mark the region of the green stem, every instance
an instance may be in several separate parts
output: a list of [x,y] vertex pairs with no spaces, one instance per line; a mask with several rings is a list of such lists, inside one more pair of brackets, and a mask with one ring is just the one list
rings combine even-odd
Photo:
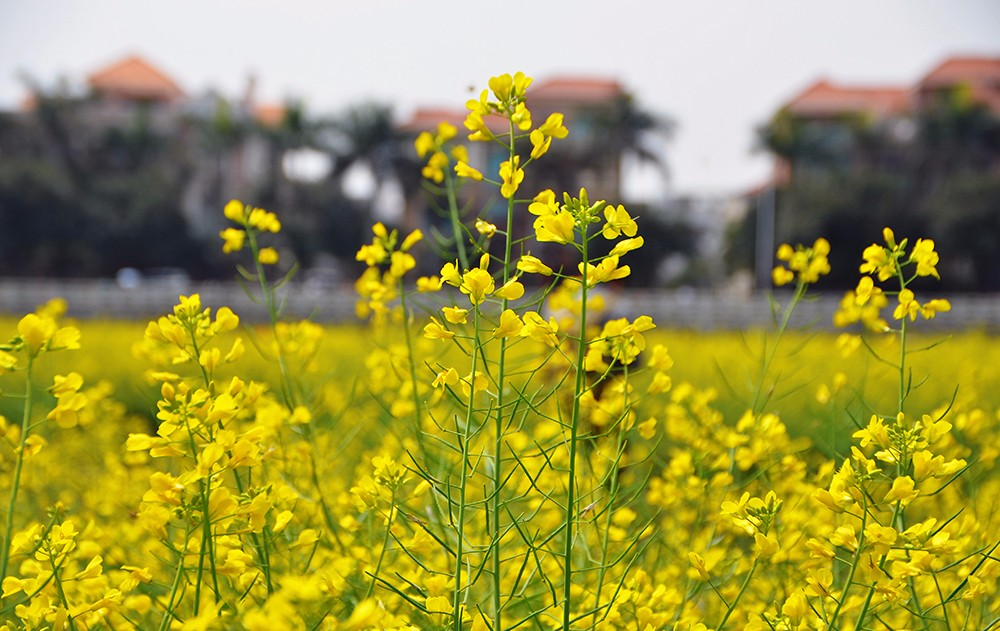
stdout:
[[73,631],[76,631],[76,626],[73,617],[68,612],[72,609],[65,592],[61,578],[61,572],[62,566],[57,566],[53,558],[49,555],[49,562],[52,569],[55,586],[60,599],[67,612],[67,620],[69,628]]
[[[497,379],[497,401],[495,423],[495,439],[493,459],[492,518],[492,535],[493,615],[493,629],[501,630],[501,560],[500,545],[501,531],[500,516],[501,512],[502,458],[505,394],[506,337],[499,340],[499,351]],[[510,267],[512,248],[512,239],[514,200],[510,197],[507,204],[504,257],[502,269],[502,283],[506,284],[510,279]],[[509,121],[511,142],[510,146],[509,159],[513,162],[514,150],[514,130],[513,123]],[[508,300],[504,297],[501,304],[501,313],[508,308]]]
[[[271,575],[271,569],[268,548],[266,544],[266,538],[263,544],[257,534],[251,531],[248,535],[252,546],[256,552],[264,575],[268,594],[273,593],[273,585]],[[243,495],[246,491],[244,484],[237,471],[234,468],[233,473],[239,495]],[[321,504],[325,510],[327,506],[323,503],[321,497]],[[265,534],[262,531],[261,535]]]
[[391,534],[391,529],[396,510],[395,506],[396,488],[394,485],[392,492],[384,537],[383,538],[381,549],[375,568],[372,574],[372,579],[365,596],[366,599],[371,597],[374,591],[383,561],[388,547]]
[[728,609],[716,628],[717,631],[721,631],[731,615],[735,610],[737,604],[745,592],[754,574],[760,563],[759,559],[755,559],[753,564],[740,587],[739,591],[734,599],[729,605]]
[[588,287],[587,266],[589,262],[588,253],[588,224],[582,226],[582,241],[581,252],[583,262],[581,276],[581,309],[574,390],[574,394],[570,424],[569,451],[569,466],[567,476],[567,498],[564,528],[565,532],[565,542],[563,556],[564,570],[563,595],[563,629],[570,629],[572,606],[571,592],[572,586],[572,560],[574,529],[574,522],[576,518],[576,474],[579,424],[580,416],[580,399],[586,389],[584,368],[586,349],[587,303]]
[[862,521],[858,541],[857,548],[851,562],[848,574],[832,617],[827,624],[827,629],[836,629],[835,625],[844,604],[847,600],[847,594],[853,583],[854,576],[859,565],[865,542],[865,538],[864,533],[867,522],[868,514],[866,502],[865,502],[861,519]]
[[418,383],[416,371],[416,360],[410,327],[409,312],[407,305],[405,287],[401,276],[398,281],[397,288],[400,298],[400,305],[403,312],[404,324],[403,331],[406,344],[409,368],[409,375],[411,383],[411,394],[413,402],[417,441],[423,450],[423,440],[422,407],[418,390]]
[[469,398],[466,411],[465,423],[460,434],[461,448],[461,475],[459,492],[457,536],[454,577],[455,583],[453,598],[453,622],[455,631],[462,631],[462,612],[460,607],[462,598],[462,574],[464,559],[464,531],[466,515],[466,501],[468,474],[469,446],[474,415],[475,387],[475,380],[479,357],[482,346],[480,335],[480,311],[478,305],[474,305],[474,347],[472,355],[471,371],[469,377]]
[[[609,487],[606,516],[606,521],[602,535],[601,547],[600,551],[601,555],[595,597],[595,611],[591,628],[596,629],[599,620],[598,615],[600,608],[603,583],[608,569],[607,562],[614,503],[617,497],[619,486],[618,480],[621,460],[624,448],[626,432],[623,425],[618,432],[615,449],[615,460],[608,475]],[[620,423],[626,423],[629,411],[628,394],[629,390],[628,381],[628,368],[626,364],[624,373],[625,385],[624,390],[626,398],[623,408],[624,412]]]
[[291,376],[288,368],[283,346],[277,332],[278,318],[276,299],[274,288],[267,283],[264,265],[259,261],[259,246],[254,229],[247,228],[249,243],[254,261],[257,281],[263,296],[271,327],[272,335],[275,341],[277,352],[277,359],[281,380],[281,390],[284,403],[289,410],[293,410],[298,403],[293,389]]
[[6,517],[5,530],[5,535],[0,563],[0,581],[6,578],[10,558],[11,542],[13,534],[14,518],[24,459],[24,453],[30,429],[30,417],[32,405],[32,371],[34,358],[29,353],[26,369],[26,380],[19,446],[17,454],[14,474]]
[[[304,432],[309,443],[310,478],[312,483],[316,490],[318,500],[323,514],[324,520],[329,531],[339,547],[343,551],[344,545],[338,534],[340,529],[329,506],[323,495],[317,470],[317,464],[315,454],[317,447],[313,431],[311,425],[306,424],[304,428]],[[268,581],[270,585],[270,578],[268,575]]]
[[189,541],[191,533],[189,524],[184,537],[185,543],[184,547],[177,551],[178,557],[178,563],[174,578],[171,587],[169,598],[159,627],[159,631],[165,631],[169,628],[171,619],[176,617],[173,612],[173,608],[180,590],[181,580],[185,569],[184,560],[187,541]]
[[[863,628],[864,622],[873,597],[875,593],[877,582],[873,582],[869,587],[869,590],[856,623],[855,630],[857,631]],[[891,522],[895,527],[902,514],[902,502],[897,501],[894,510],[893,516]],[[883,570],[888,560],[889,556],[887,552],[881,558],[877,566],[879,570]],[[862,537],[859,541],[858,547],[860,552],[863,545],[864,523],[862,524]]]
[[904,412],[904,407],[906,396],[906,377],[905,373],[907,330],[907,321],[905,317],[901,320],[899,336],[900,336],[899,375],[898,406],[898,413]]
[[[900,329],[899,333],[900,339],[899,371],[898,412],[903,412],[906,395],[906,383],[905,366],[907,334],[907,315],[904,314],[900,321]],[[898,257],[895,257],[894,262],[896,274],[900,284],[900,292],[906,289],[908,283]]]
[[774,359],[780,341],[787,328],[791,316],[797,305],[805,295],[807,284],[799,279],[790,302],[784,311],[772,344],[769,349],[763,354],[759,380],[755,390],[751,408],[754,415],[761,413],[763,404],[761,398],[765,385],[766,378]]

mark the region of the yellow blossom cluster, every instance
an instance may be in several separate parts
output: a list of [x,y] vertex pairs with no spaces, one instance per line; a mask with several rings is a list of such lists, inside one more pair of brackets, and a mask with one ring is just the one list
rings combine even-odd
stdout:
[[224,240],[223,253],[237,252],[242,250],[248,239],[257,256],[258,262],[263,265],[276,265],[279,260],[279,252],[272,247],[257,248],[257,236],[264,233],[278,233],[281,229],[281,222],[274,213],[244,203],[234,199],[227,203],[224,209],[225,217],[240,227],[227,227],[218,235]]
[[810,248],[799,244],[794,249],[788,244],[783,244],[778,248],[776,256],[778,260],[784,262],[787,267],[783,265],[776,266],[772,272],[772,281],[777,286],[782,286],[795,281],[805,284],[815,284],[820,277],[830,272],[830,266],[828,258],[830,251],[830,244],[825,238],[818,238]]
[[457,135],[458,131],[456,127],[446,121],[441,121],[434,134],[426,131],[420,133],[414,141],[414,146],[419,158],[428,160],[420,173],[424,178],[439,185],[444,181],[453,161],[459,177],[467,177],[474,180],[482,180],[482,174],[468,166],[469,157],[467,148],[463,145],[456,145],[450,148],[446,145]]
[[[467,101],[466,106],[469,112],[464,122],[465,127],[471,132],[468,137],[471,141],[499,141],[506,144],[510,158],[500,163],[497,181],[484,177],[483,173],[468,165],[468,155],[458,161],[454,169],[458,177],[481,181],[485,179],[499,185],[502,197],[511,200],[524,180],[526,165],[544,155],[549,151],[553,139],[567,138],[568,130],[563,123],[564,115],[558,112],[550,114],[544,123],[532,130],[531,113],[526,104],[526,92],[533,79],[518,71],[515,75],[505,74],[489,79],[489,88],[481,92],[479,98]],[[522,163],[522,157],[515,153],[514,141],[517,137],[514,129],[527,133],[532,146],[528,159]],[[501,121],[506,132],[509,128],[509,134],[500,131]],[[491,128],[491,120],[497,121]]]
[[[915,279],[921,277],[940,278],[936,267],[939,261],[934,242],[928,239],[920,239],[907,251],[908,239],[897,240],[891,228],[884,228],[883,233],[884,244],[872,244],[865,249],[859,270],[863,275],[854,291],[846,293],[833,319],[836,326],[846,326],[859,321],[868,329],[877,332],[889,331],[890,327],[881,314],[881,310],[889,304],[888,294],[893,292],[898,300],[892,314],[892,319],[898,321],[915,321],[918,315],[928,320],[933,319],[937,314],[951,311],[950,301],[943,299],[933,299],[920,303],[908,285]],[[898,289],[894,292],[881,288],[876,282],[882,282],[895,279]]]
[[390,314],[393,301],[397,299],[403,276],[416,267],[416,261],[410,250],[424,238],[420,229],[411,232],[400,243],[398,230],[388,230],[380,221],[373,226],[374,238],[370,244],[362,245],[356,255],[356,260],[366,263],[367,269],[356,282],[355,287],[361,299],[357,304],[357,313],[360,318],[374,315],[377,320],[381,322]]

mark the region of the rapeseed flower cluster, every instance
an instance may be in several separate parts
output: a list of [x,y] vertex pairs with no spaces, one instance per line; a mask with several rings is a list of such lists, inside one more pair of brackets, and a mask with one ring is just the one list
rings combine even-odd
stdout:
[[787,267],[782,265],[775,267],[772,273],[772,280],[776,286],[781,286],[797,280],[801,283],[808,284],[816,283],[822,275],[830,273],[830,265],[827,257],[830,252],[830,244],[825,238],[818,238],[811,247],[806,247],[800,244],[793,249],[789,244],[782,244],[779,248],[776,255],[777,259],[784,262]]
[[[909,285],[916,279],[922,277],[940,278],[936,268],[939,261],[934,242],[928,239],[919,239],[907,252],[908,238],[897,241],[891,228],[885,228],[883,232],[884,244],[872,244],[865,249],[859,271],[863,274],[855,290],[845,295],[837,312],[834,316],[834,323],[838,326],[846,326],[855,322],[862,322],[870,331],[883,332],[890,330],[888,323],[881,317],[881,309],[889,305],[888,295],[896,295],[897,303],[892,313],[892,319],[896,321],[915,321],[918,315],[926,319],[933,319],[937,314],[951,311],[950,302],[944,299],[933,299],[920,303]],[[895,279],[897,290],[884,289],[876,283],[890,280]]]
[[[357,315],[362,318],[372,315],[381,323],[392,313],[395,300],[400,296],[399,292],[404,275],[416,267],[416,261],[410,251],[423,237],[421,230],[416,230],[407,235],[400,244],[397,230],[390,231],[381,223],[376,223],[373,228],[374,237],[371,244],[363,245],[356,254],[356,260],[366,263],[367,269],[354,285],[361,299],[357,304]],[[429,280],[430,285],[434,285],[436,281]]]
[[281,224],[276,215],[266,210],[248,205],[238,200],[232,200],[225,205],[224,213],[225,217],[240,227],[236,228],[229,227],[220,232],[220,237],[224,240],[223,253],[239,252],[243,248],[248,239],[255,253],[257,262],[264,265],[276,265],[279,260],[279,252],[271,246],[260,248],[256,247],[259,235],[267,233],[277,234],[281,229]]

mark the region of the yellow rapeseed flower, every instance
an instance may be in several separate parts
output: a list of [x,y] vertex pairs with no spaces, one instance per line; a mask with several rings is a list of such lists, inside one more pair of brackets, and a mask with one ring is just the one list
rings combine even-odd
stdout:
[[534,221],[533,226],[536,235],[536,239],[540,242],[551,242],[565,244],[574,242],[574,232],[575,220],[572,214],[567,211],[561,210],[554,214],[540,216]]
[[887,503],[898,502],[905,506],[916,497],[919,493],[915,486],[913,479],[908,476],[903,476],[895,478],[891,487],[882,500]]
[[419,158],[422,158],[435,149],[434,136],[429,131],[422,131],[417,137],[414,142],[414,146]]
[[472,111],[467,116],[464,122],[464,126],[472,132],[468,136],[469,141],[488,141],[492,139],[494,135],[485,121],[482,114],[477,111]]
[[28,350],[29,355],[34,356],[39,354],[55,333],[57,329],[57,324],[53,319],[46,317],[40,317],[33,313],[29,313],[22,318],[18,323],[17,328],[18,334]]
[[493,295],[499,298],[510,300],[516,300],[522,297],[524,293],[524,287],[516,278],[512,278],[506,283],[494,291]]
[[474,268],[462,274],[462,280],[459,288],[461,292],[468,295],[472,304],[477,305],[482,303],[485,297],[493,293],[495,285],[492,276],[485,270],[481,268]]
[[891,256],[891,252],[883,246],[876,244],[872,244],[866,247],[862,254],[864,261],[858,270],[863,274],[872,274],[876,275],[880,281],[884,281],[896,274],[895,261]]
[[232,199],[224,206],[224,216],[235,223],[239,223],[242,224],[245,220],[245,213],[246,207],[244,203],[238,200]]
[[438,339],[445,340],[454,338],[455,333],[445,328],[435,317],[431,316],[429,323],[425,325],[423,329],[424,333],[424,337],[431,339]]
[[772,283],[776,286],[781,287],[794,281],[795,276],[792,271],[782,266],[776,266],[772,271]]
[[497,227],[493,224],[485,221],[481,219],[477,219],[475,223],[475,227],[477,231],[487,237],[492,237],[496,233]]
[[444,169],[450,164],[447,155],[441,151],[436,151],[431,156],[427,163],[423,168],[421,173],[424,178],[439,184],[443,182],[445,176]]
[[502,182],[501,189],[501,194],[504,198],[509,199],[513,197],[524,178],[524,172],[520,166],[520,156],[515,155],[512,159],[501,163],[499,173]]
[[602,230],[602,234],[606,239],[611,240],[618,238],[622,233],[629,237],[635,237],[637,233],[637,224],[630,216],[622,204],[615,207],[608,205],[604,210],[604,214],[606,222]]
[[491,77],[488,82],[488,86],[499,102],[500,110],[506,110],[511,109],[520,103],[524,101],[526,89],[530,86],[533,81],[531,77],[526,76],[523,72],[518,71],[513,75],[507,74]]
[[455,172],[458,177],[467,178],[477,181],[482,181],[484,178],[483,174],[478,170],[470,166],[465,161],[458,161],[454,168]]
[[553,270],[539,259],[531,255],[523,255],[518,262],[517,267],[518,270],[526,273],[536,273],[548,276],[553,274]]
[[918,239],[911,252],[910,261],[916,263],[916,276],[932,276],[941,279],[935,267],[939,261],[939,255],[934,250],[934,241],[929,239]]
[[223,253],[229,253],[239,251],[243,248],[246,235],[244,230],[233,228],[226,228],[218,234],[224,240],[223,249]]
[[547,137],[561,139],[568,137],[569,130],[563,125],[564,115],[558,112],[549,115],[545,122],[537,130]]
[[524,327],[523,323],[516,313],[510,309],[506,309],[501,313],[499,325],[492,333],[494,338],[505,338],[519,335],[521,331]]
[[405,237],[398,250],[402,252],[407,252],[417,243],[423,239],[423,232],[419,229],[415,229]]
[[404,251],[396,251],[391,254],[390,259],[390,265],[389,274],[396,279],[400,278],[416,266],[416,260],[412,255]]
[[555,214],[559,212],[560,208],[556,201],[555,193],[550,189],[546,189],[537,194],[529,205],[527,210],[532,214],[538,216],[543,216]]
[[442,279],[438,276],[431,276],[427,277],[419,277],[416,282],[416,287],[419,292],[430,292],[439,291],[443,285]]
[[533,159],[537,159],[544,155],[549,150],[552,139],[550,136],[546,136],[538,129],[531,131],[529,136],[532,146],[532,150],[529,156]]
[[262,232],[278,233],[281,229],[281,224],[276,215],[261,208],[252,208],[246,222],[248,227],[254,228]]
[[279,259],[279,254],[275,248],[271,247],[264,247],[259,252],[258,259],[262,265],[273,265],[278,263]]
[[519,102],[516,106],[510,118],[512,123],[514,123],[522,132],[530,129],[532,123],[530,111],[523,102]]
[[618,242],[612,249],[609,254],[611,256],[620,256],[644,246],[644,238],[640,236],[634,238],[624,239]]
[[466,309],[455,306],[456,307],[443,307],[442,311],[447,321],[453,324],[463,324],[467,323],[467,316],[469,311]]

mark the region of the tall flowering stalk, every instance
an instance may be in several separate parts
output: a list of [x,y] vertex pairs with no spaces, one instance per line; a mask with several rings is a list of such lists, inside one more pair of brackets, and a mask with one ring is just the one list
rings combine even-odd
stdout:
[[[910,249],[908,239],[897,240],[891,228],[884,228],[882,244],[872,244],[864,250],[860,271],[863,275],[854,291],[845,296],[834,319],[840,326],[861,321],[870,329],[883,333],[895,333],[898,339],[898,359],[894,366],[897,378],[897,406],[891,415],[872,414],[867,426],[854,433],[860,444],[837,473],[829,489],[818,493],[817,498],[835,511],[849,513],[855,504],[860,510],[860,527],[853,543],[854,555],[829,624],[834,625],[844,610],[850,590],[857,584],[863,594],[857,620],[858,627],[865,624],[871,611],[878,609],[875,593],[889,594],[891,599],[899,599],[904,592],[909,591],[915,618],[927,628],[930,618],[937,615],[918,597],[917,578],[922,572],[886,572],[890,563],[899,564],[893,551],[898,547],[922,549],[926,544],[916,538],[907,516],[907,507],[922,495],[940,493],[968,466],[964,459],[947,460],[931,451],[940,448],[952,425],[939,416],[924,413],[918,421],[906,412],[906,403],[913,381],[907,367],[909,324],[920,316],[928,320],[952,309],[948,300],[936,299],[919,302],[909,285],[920,277],[940,278],[936,268],[939,259],[932,240],[920,239]],[[888,306],[891,294],[897,302],[890,319],[898,324],[895,329],[881,316],[881,309]],[[948,620],[948,598],[940,603],[940,613]],[[886,290],[878,283],[893,282],[897,288]],[[873,457],[869,457],[868,447],[876,447]],[[892,361],[880,358],[891,366]]]
[[[467,295],[472,307],[447,307],[424,328],[425,337],[472,345],[464,351],[472,362],[468,378],[452,367],[442,366],[433,383],[465,402],[465,420],[458,435],[460,461],[456,566],[452,620],[457,629],[462,623],[469,585],[462,583],[461,574],[466,547],[464,537],[468,482],[476,470],[467,466],[473,439],[484,429],[480,414],[492,419],[488,492],[484,499],[490,537],[483,557],[490,580],[489,625],[503,629],[503,611],[510,595],[504,595],[505,554],[499,542],[512,530],[528,537],[512,508],[519,496],[504,489],[514,474],[529,473],[522,455],[504,456],[519,416],[539,405],[509,382],[510,352],[515,343],[533,341],[553,350],[551,357],[564,358],[571,390],[565,415],[557,410],[550,419],[563,434],[561,448],[565,448],[565,469],[551,463],[545,467],[564,476],[565,499],[544,495],[544,501],[559,501],[563,517],[557,535],[562,547],[557,554],[562,566],[560,616],[566,626],[576,616],[573,583],[579,552],[575,544],[580,510],[579,454],[584,437],[582,402],[593,387],[609,378],[605,355],[612,363],[630,364],[644,347],[640,332],[653,327],[649,317],[632,323],[624,320],[614,333],[603,331],[593,341],[587,314],[591,291],[596,285],[627,277],[631,269],[619,263],[622,256],[642,245],[636,223],[624,208],[601,201],[591,203],[584,189],[577,198],[564,193],[561,204],[550,189],[522,202],[516,198],[530,164],[547,153],[553,140],[567,137],[562,114],[554,113],[535,129],[527,102],[531,78],[520,73],[493,77],[477,99],[469,100],[466,122],[470,140],[499,144],[507,155],[496,174],[485,174],[460,159],[453,169],[460,178],[495,185],[506,202],[506,224],[500,228],[480,218],[474,227],[484,239],[503,239],[499,274],[490,273],[491,257],[484,252],[478,267],[468,268],[459,260],[445,265],[433,280]],[[525,294],[519,278],[526,274],[555,277],[566,285],[562,293],[576,308],[571,329],[561,329],[556,319],[524,306],[511,308]],[[564,274],[523,250],[528,241],[515,235],[518,205],[525,205],[534,219],[532,227],[536,243],[571,246],[578,252],[578,274]],[[424,132],[416,141],[418,154],[431,156],[423,175],[443,180],[437,170],[447,163],[449,152],[441,141],[451,137],[450,128],[443,122],[436,133]],[[593,257],[590,241],[602,237],[617,242],[607,256]],[[480,386],[491,391],[486,407],[473,401]],[[607,569],[608,539],[604,537],[599,584]],[[550,543],[540,546],[525,540],[537,553],[556,554]],[[602,610],[599,593],[590,613],[596,624]],[[488,318],[497,324],[487,336],[481,332]],[[543,364],[529,370],[528,379],[540,374]],[[523,251],[515,264],[514,245],[520,243]],[[527,156],[518,152],[525,141],[531,145]],[[539,400],[556,400],[555,390]],[[461,332],[471,319],[471,334]],[[626,346],[630,350],[627,359],[619,354]],[[612,497],[617,497],[615,482],[611,481]],[[611,521],[605,523],[605,536],[611,529]],[[483,309],[492,302],[497,311]],[[487,352],[487,345],[495,345],[495,352]],[[488,358],[488,365],[480,365],[480,358]]]
[[[50,303],[36,312],[25,315],[17,324],[17,335],[4,344],[0,344],[0,375],[11,370],[25,370],[21,425],[14,431],[4,433],[15,438],[15,462],[5,516],[3,542],[0,551],[0,581],[7,579],[14,531],[15,517],[25,460],[37,454],[45,445],[44,439],[34,431],[40,423],[32,420],[34,409],[34,391],[37,386],[34,380],[35,363],[41,356],[55,351],[80,349],[80,331],[74,326],[59,327],[57,318],[65,308],[58,303]],[[56,418],[62,413],[76,414],[86,403],[86,397],[78,391],[83,382],[78,374],[73,373],[70,377],[58,377],[54,388],[60,404],[47,416],[51,419]]]

